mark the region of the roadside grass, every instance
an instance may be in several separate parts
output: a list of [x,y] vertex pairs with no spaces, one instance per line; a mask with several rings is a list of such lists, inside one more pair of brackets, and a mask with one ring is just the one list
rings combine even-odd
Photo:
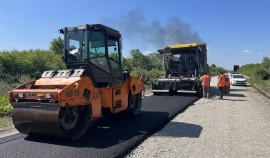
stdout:
[[251,80],[249,81],[252,86],[253,86],[259,91],[263,94],[270,99],[270,80]]
[[0,117],[0,128],[8,127],[12,125],[13,123],[12,122],[12,118],[8,116],[4,117]]
[[10,105],[9,100],[7,96],[0,96],[0,117],[3,117],[11,114],[13,110],[13,107]]
[[0,128],[8,127],[12,125],[13,124],[10,115],[12,113],[13,109],[9,102],[8,97],[6,96],[0,96]]

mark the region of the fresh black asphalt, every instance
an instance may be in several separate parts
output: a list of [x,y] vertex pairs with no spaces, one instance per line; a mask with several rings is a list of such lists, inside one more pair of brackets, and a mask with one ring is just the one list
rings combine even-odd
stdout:
[[105,117],[94,121],[84,137],[75,141],[64,140],[59,138],[45,137],[32,137],[21,134],[14,135],[0,139],[0,158],[19,158],[23,157],[32,158],[63,158],[61,157],[70,158],[75,158],[98,157],[102,158],[123,157],[149,136],[164,127],[169,121],[195,101],[198,97],[187,95],[186,96],[180,95],[173,96],[152,96],[144,98],[141,111],[137,116],[130,116],[125,113],[116,114],[109,117]]

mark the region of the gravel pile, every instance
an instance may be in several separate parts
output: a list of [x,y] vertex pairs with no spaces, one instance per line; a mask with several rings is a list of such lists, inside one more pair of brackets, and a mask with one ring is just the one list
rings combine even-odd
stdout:
[[193,157],[238,157],[270,157],[270,101],[261,95],[251,87],[232,86],[230,95],[224,97],[224,100],[218,99],[218,92],[216,88],[216,84],[217,78],[212,78],[211,87],[211,99],[206,99],[202,98],[196,102],[183,112],[176,117],[166,126],[160,131],[151,136],[127,156],[129,158],[155,158],[160,157],[164,158]]

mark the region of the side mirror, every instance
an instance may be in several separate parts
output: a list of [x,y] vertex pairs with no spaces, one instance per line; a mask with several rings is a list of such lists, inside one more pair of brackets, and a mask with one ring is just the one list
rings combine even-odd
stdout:
[[123,80],[126,81],[128,80],[130,75],[128,71],[126,70],[122,72],[123,76]]

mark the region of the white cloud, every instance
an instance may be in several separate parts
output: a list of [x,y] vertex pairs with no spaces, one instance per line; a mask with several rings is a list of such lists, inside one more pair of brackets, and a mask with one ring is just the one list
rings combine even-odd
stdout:
[[127,55],[123,55],[123,57],[128,59],[131,58]]
[[155,52],[148,50],[150,51],[146,51],[142,53],[145,55],[147,55]]
[[250,54],[252,52],[249,50],[245,50],[241,53],[246,54]]
[[260,53],[257,54],[260,56],[262,56],[264,54],[260,52]]

